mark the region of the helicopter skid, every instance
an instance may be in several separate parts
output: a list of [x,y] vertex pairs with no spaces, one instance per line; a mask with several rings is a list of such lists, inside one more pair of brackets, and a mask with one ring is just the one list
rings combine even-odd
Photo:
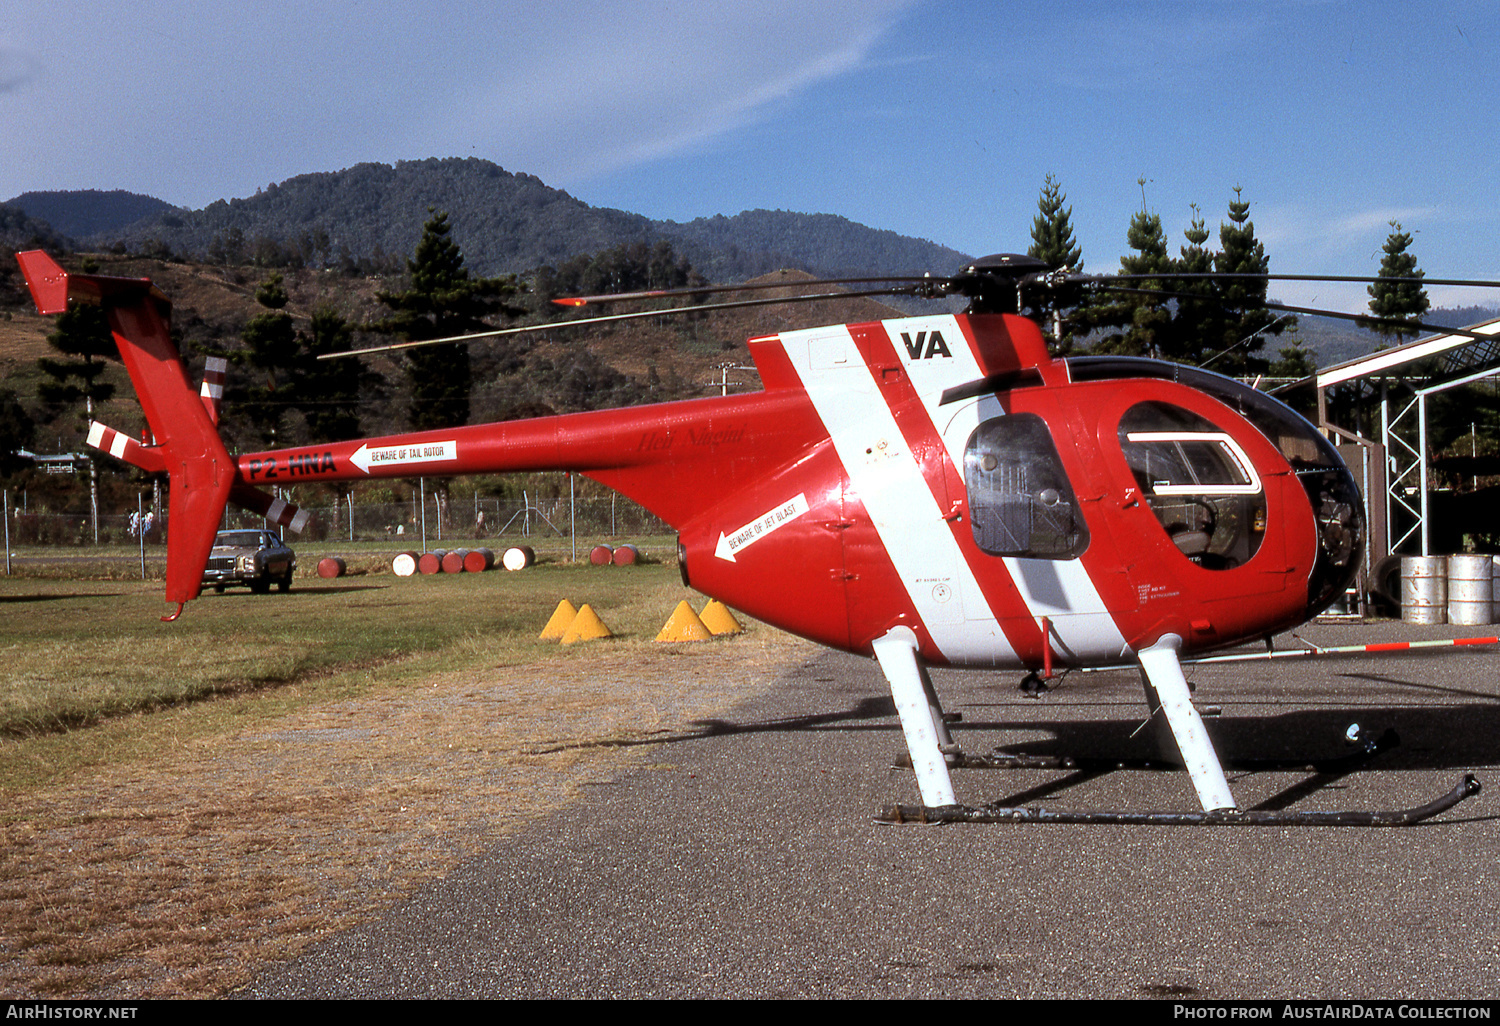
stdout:
[[1220,809],[1192,812],[1068,811],[1035,807],[890,805],[876,817],[878,822],[894,824],[995,823],[1108,824],[1172,826],[1198,825],[1215,826],[1335,826],[1380,827],[1408,826],[1430,819],[1480,792],[1482,786],[1472,774],[1464,776],[1450,792],[1427,804],[1410,809],[1387,811],[1313,811]]

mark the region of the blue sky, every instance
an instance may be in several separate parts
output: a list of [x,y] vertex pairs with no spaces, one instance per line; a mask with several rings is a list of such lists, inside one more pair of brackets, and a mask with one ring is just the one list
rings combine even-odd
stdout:
[[[84,2],[56,0],[0,25],[0,198],[38,189],[127,189],[195,208],[302,173],[431,156],[478,156],[533,175],[586,201],[677,221],[759,207],[833,213],[977,254],[1025,250],[1042,180],[1052,172],[1066,190],[1087,270],[1116,269],[1130,216],[1144,205],[1161,216],[1175,250],[1197,204],[1215,229],[1239,185],[1276,272],[1375,274],[1391,219],[1415,234],[1413,249],[1428,276],[1500,278],[1500,6],[1491,2],[1134,2],[879,0],[848,2],[428,2]],[[1272,291],[1287,302],[1362,308],[1362,286],[1286,285]],[[1435,306],[1500,296],[1430,288]]]

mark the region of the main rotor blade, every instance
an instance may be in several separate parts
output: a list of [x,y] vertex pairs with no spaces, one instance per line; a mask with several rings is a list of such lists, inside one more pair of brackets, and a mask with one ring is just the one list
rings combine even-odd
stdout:
[[1225,279],[1244,280],[1291,281],[1346,283],[1412,283],[1432,285],[1484,287],[1500,287],[1500,280],[1450,279],[1423,277],[1381,277],[1227,272],[1192,272],[1180,273],[1101,275],[1093,277],[1097,281]]
[[[1478,340],[1493,341],[1495,336],[1458,328],[1439,326],[1423,322],[1379,317],[1368,314],[1355,314],[1316,308],[1293,306],[1267,300],[1263,305],[1265,309],[1297,314],[1301,314],[1353,321],[1369,327],[1386,326],[1442,334],[1456,335]],[[1188,293],[1139,289],[1099,284],[1096,291],[1112,292],[1147,296],[1158,299],[1190,300],[1202,303],[1232,305],[1217,297]],[[1155,276],[1129,276],[1133,278],[1159,277]]]
[[889,287],[879,289],[785,297],[777,297],[608,315],[529,325],[427,340],[416,340],[318,355],[319,360],[337,359],[444,344],[469,342],[473,340],[654,317],[675,316],[698,312],[744,308],[795,302],[833,300],[905,294],[907,289]]
[[908,276],[825,279],[813,279],[802,281],[763,283],[746,283],[730,285],[711,285],[555,298],[549,301],[558,306],[575,307],[616,302],[713,294],[717,293],[834,285],[879,283],[884,284],[942,281],[931,276],[909,275]]
[[1440,335],[1455,335],[1483,341],[1494,341],[1495,336],[1480,333],[1461,328],[1445,327],[1422,322],[1354,314],[1310,308],[1298,307],[1272,302],[1264,303],[1266,309],[1355,321],[1367,326],[1387,326],[1429,332]]

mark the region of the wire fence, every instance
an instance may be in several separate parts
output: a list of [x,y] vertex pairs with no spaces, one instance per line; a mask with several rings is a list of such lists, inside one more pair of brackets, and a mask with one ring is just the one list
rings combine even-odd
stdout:
[[[551,537],[565,538],[626,538],[673,533],[673,528],[637,504],[621,496],[547,499],[515,499],[474,496],[452,497],[444,514],[435,495],[428,494],[425,499],[394,503],[361,503],[356,496],[337,503],[302,506],[311,516],[302,534],[287,536],[305,541],[376,541],[410,537],[439,541],[446,537],[467,539]],[[9,511],[9,546],[94,546],[94,520],[90,514],[33,512],[21,507]],[[139,512],[99,514],[98,545],[117,545],[137,542],[143,533],[148,544],[164,543],[170,527],[170,508],[165,518],[144,518]],[[239,509],[227,510],[221,526],[226,529],[266,526],[264,519]]]
[[530,537],[536,535],[606,537],[628,537],[671,533],[673,528],[635,503],[620,496],[521,500],[477,497],[452,498],[444,517],[432,495],[424,502],[359,504],[357,500],[337,507],[312,507],[313,521],[303,535],[310,540],[338,539],[371,540],[416,534],[439,540],[446,535],[468,539]]

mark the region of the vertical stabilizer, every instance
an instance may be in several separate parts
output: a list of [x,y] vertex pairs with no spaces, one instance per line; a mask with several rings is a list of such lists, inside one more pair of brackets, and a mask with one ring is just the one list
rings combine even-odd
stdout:
[[203,571],[235,477],[235,466],[224,447],[206,405],[189,381],[170,334],[170,303],[148,280],[69,274],[41,250],[16,255],[40,313],[63,313],[69,301],[98,304],[107,311],[112,333],[149,425],[170,480],[166,600],[180,605],[200,594]]

